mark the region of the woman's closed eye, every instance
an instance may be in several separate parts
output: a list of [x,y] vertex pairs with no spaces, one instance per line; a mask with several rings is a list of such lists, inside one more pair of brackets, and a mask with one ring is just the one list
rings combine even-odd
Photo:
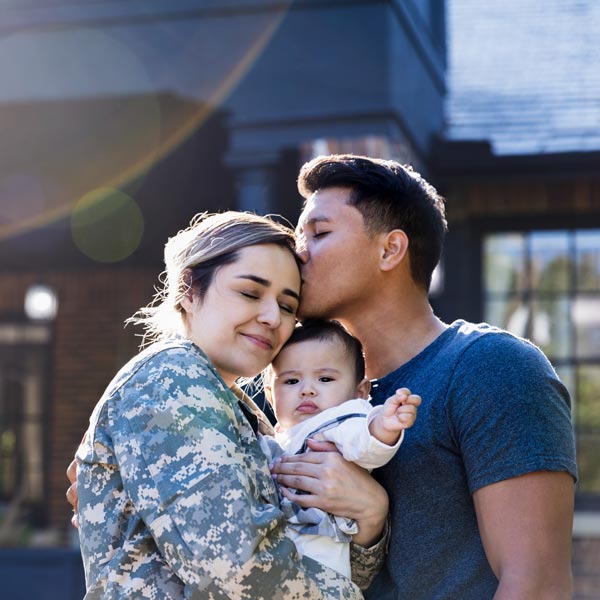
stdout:
[[316,231],[313,235],[313,239],[316,239],[321,238],[325,236],[331,232],[329,231]]
[[260,299],[260,295],[257,293],[255,292],[244,291],[240,292],[240,294],[245,297],[251,299],[256,300]]
[[295,306],[293,306],[283,303],[279,303],[279,308],[280,306],[281,310],[291,315],[295,315],[297,310]]

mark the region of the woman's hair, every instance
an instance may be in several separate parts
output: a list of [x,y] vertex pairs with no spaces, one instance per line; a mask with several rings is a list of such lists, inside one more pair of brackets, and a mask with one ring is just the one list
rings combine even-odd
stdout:
[[162,285],[150,304],[138,310],[126,323],[140,324],[145,328],[142,345],[165,338],[185,335],[185,325],[180,301],[190,290],[202,298],[208,289],[217,270],[224,265],[235,262],[241,249],[250,246],[265,244],[275,244],[288,249],[295,259],[295,237],[291,229],[269,218],[245,212],[228,211],[221,213],[204,213],[196,215],[191,221],[189,227],[180,231],[165,244],[164,259],[166,268],[159,278]]

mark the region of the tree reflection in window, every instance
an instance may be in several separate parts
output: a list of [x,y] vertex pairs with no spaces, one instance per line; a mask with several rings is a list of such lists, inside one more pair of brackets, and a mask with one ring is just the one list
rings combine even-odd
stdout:
[[486,321],[529,339],[541,347],[553,364],[572,396],[580,476],[578,488],[578,502],[585,504],[591,502],[600,506],[600,229],[495,233],[487,236],[484,241],[484,304]]

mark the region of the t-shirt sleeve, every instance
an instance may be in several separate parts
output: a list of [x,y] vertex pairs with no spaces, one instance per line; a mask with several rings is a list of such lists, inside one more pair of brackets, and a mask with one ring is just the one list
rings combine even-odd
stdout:
[[150,362],[145,370],[123,390],[122,401],[113,407],[112,422],[113,439],[124,485],[138,511],[149,528],[161,554],[183,582],[191,598],[210,592],[213,596],[252,599],[271,597],[275,589],[284,597],[313,598],[361,598],[358,589],[346,578],[309,559],[300,559],[293,544],[285,534],[285,523],[280,511],[266,492],[261,491],[261,482],[256,476],[259,461],[241,438],[237,405],[210,370],[184,356],[168,359],[161,355]]
[[506,333],[493,333],[481,337],[467,348],[458,362],[448,392],[446,409],[454,442],[463,458],[471,494],[487,485],[535,471],[567,471],[576,479],[577,473],[569,395],[543,353],[533,345]]

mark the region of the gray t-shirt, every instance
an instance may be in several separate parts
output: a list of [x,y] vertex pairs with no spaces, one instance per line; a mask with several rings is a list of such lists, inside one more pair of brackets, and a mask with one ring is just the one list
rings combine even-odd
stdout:
[[407,387],[423,397],[415,425],[406,432],[405,441],[393,460],[373,473],[389,492],[392,521],[392,536],[386,565],[365,596],[371,600],[399,599],[414,600],[484,600],[493,598],[498,583],[486,559],[478,530],[472,495],[478,489],[496,482],[538,470],[567,471],[576,478],[575,450],[568,393],[543,354],[535,346],[508,333],[489,326],[456,321],[428,347],[408,363],[376,382],[373,392],[373,404],[380,404],[399,387]]

